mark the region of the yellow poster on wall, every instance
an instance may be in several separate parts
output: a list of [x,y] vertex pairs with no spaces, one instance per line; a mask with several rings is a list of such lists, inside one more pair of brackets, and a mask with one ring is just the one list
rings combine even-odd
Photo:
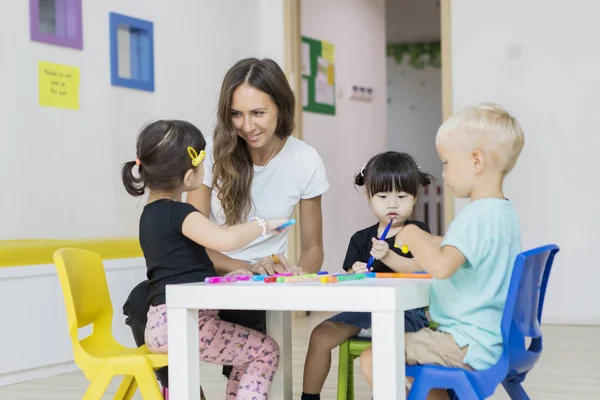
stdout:
[[58,64],[39,61],[38,67],[39,105],[44,106],[70,109],[79,110],[79,68]]
[[332,43],[324,41],[321,42],[322,48],[322,56],[327,62],[332,64],[335,63],[334,46]]

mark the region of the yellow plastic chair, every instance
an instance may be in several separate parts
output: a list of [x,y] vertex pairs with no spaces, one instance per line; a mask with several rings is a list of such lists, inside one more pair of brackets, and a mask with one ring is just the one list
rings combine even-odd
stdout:
[[[138,348],[128,348],[119,344],[112,334],[113,310],[102,260],[99,254],[84,250],[64,248],[55,252],[53,256],[62,288],[66,309],[69,332],[73,348],[75,362],[90,382],[82,400],[101,399],[113,377],[120,375],[125,376],[113,400],[130,400],[138,387],[145,400],[158,400],[163,398],[153,371],[167,365],[167,354],[151,354],[145,346]],[[93,333],[80,341],[77,330],[93,324]]]

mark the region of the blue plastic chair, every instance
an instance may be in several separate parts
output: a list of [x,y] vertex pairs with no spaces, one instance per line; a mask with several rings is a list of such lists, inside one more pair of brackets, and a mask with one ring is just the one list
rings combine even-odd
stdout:
[[[501,329],[503,341],[503,352],[498,362],[487,370],[475,371],[431,365],[407,366],[406,375],[415,378],[407,400],[424,400],[431,389],[452,389],[459,400],[485,399],[493,394],[497,387],[501,382],[511,399],[530,399],[521,384],[540,357],[542,349],[542,335],[540,324],[546,288],[554,258],[559,249],[557,245],[548,245],[519,254],[516,259],[501,323]],[[531,338],[531,344],[527,347],[527,338]]]

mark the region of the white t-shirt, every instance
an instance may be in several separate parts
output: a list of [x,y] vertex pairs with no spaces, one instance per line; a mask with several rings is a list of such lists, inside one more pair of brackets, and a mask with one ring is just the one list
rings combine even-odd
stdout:
[[[289,137],[281,151],[264,167],[255,165],[252,186],[252,196],[253,204],[247,219],[257,216],[264,218],[292,218],[295,206],[303,199],[310,199],[321,195],[326,192],[329,186],[323,162],[316,150],[304,142],[294,137]],[[288,233],[280,235],[268,235],[264,237],[260,237],[242,249],[226,253],[229,257],[250,263],[254,263],[267,255],[283,253],[287,250]],[[226,220],[221,203],[217,196],[217,191],[213,190],[211,196],[211,211],[210,219],[220,225],[225,225]],[[206,149],[204,185],[211,187],[213,176],[212,170],[213,162],[212,143],[208,143]]]

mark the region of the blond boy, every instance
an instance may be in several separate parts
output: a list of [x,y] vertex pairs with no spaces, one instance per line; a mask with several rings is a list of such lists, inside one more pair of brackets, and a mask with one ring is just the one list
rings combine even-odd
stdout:
[[[397,244],[408,246],[418,264],[433,277],[430,308],[431,319],[440,325],[436,331],[426,328],[414,333],[406,333],[406,364],[433,364],[479,370],[486,369],[495,364],[502,353],[501,320],[514,260],[521,250],[520,232],[517,214],[510,200],[506,199],[503,192],[503,180],[513,168],[524,145],[524,134],[519,122],[502,107],[491,103],[483,103],[465,109],[453,115],[439,128],[436,139],[436,147],[443,164],[443,177],[446,185],[457,198],[470,198],[469,204],[454,218],[444,238],[433,236],[411,225],[404,227],[396,236]],[[373,246],[372,255],[389,265],[397,255],[389,250],[385,242],[377,241]],[[361,366],[368,381],[372,383],[372,354],[369,348],[361,357]],[[430,394],[429,399],[447,399],[446,390]]]

